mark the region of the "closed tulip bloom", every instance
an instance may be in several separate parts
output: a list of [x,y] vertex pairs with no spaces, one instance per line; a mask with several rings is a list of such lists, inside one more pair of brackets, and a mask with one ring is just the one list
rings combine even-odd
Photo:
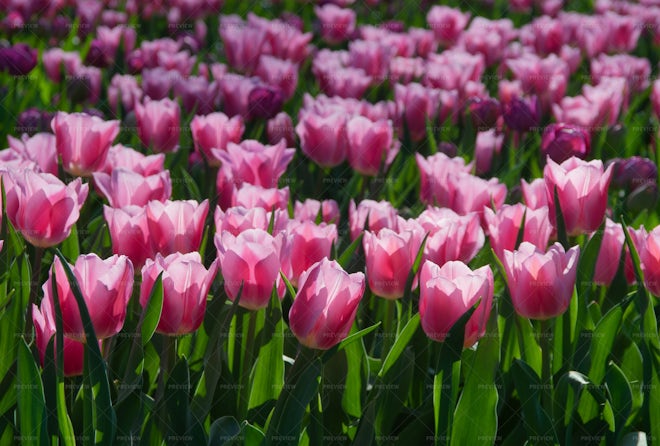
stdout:
[[293,97],[298,83],[298,65],[288,60],[283,60],[267,55],[262,55],[259,60],[259,63],[255,72],[256,75],[269,85],[279,87],[283,94],[286,102]]
[[256,27],[244,22],[237,16],[223,16],[220,21],[219,32],[224,45],[225,55],[230,66],[241,72],[249,72],[253,71],[257,64],[260,56],[266,43],[266,33],[263,29]]
[[57,154],[62,158],[63,169],[70,174],[78,176],[90,176],[92,172],[100,169],[103,165],[112,142],[119,132],[119,120],[105,121],[97,117],[82,113],[72,113],[58,112],[51,123],[52,129],[55,134]]
[[[114,255],[106,259],[102,259],[95,254],[86,254],[78,257],[74,265],[70,266],[79,285],[93,325],[95,334],[98,339],[103,339],[113,336],[119,332],[123,326],[126,315],[126,309],[132,293],[134,272],[132,262],[125,256]],[[52,290],[53,270],[56,275],[57,294],[61,306],[64,335],[75,340],[84,341],[85,337],[84,329],[77,303],[59,257],[56,257],[49,273],[49,279],[43,284],[44,299],[50,300],[52,305],[54,297]]]
[[365,228],[375,233],[384,228],[389,228],[397,231],[397,212],[390,202],[384,200],[378,202],[371,200],[362,200],[357,207],[352,199],[349,205],[349,223],[351,238],[354,241]]
[[282,189],[272,188],[265,188],[245,183],[235,192],[232,205],[235,206],[240,206],[248,208],[258,207],[262,207],[268,211],[276,209],[288,209],[290,193],[288,186]]
[[321,24],[321,36],[324,41],[331,44],[337,44],[350,38],[355,31],[356,21],[356,13],[351,9],[345,8],[341,8],[333,4],[326,4],[323,6],[314,8],[315,13]]
[[612,174],[613,167],[611,164],[605,171],[601,160],[584,161],[572,156],[560,165],[549,159],[544,169],[544,176],[546,187],[546,194],[550,210],[550,221],[556,226],[556,219],[554,193],[556,189],[565,224],[566,230],[569,235],[577,235],[582,233],[595,231],[602,223],[607,206],[607,194]]
[[118,111],[121,104],[125,112],[131,112],[134,108],[134,104],[142,99],[143,93],[139,86],[136,78],[131,75],[127,75],[115,74],[112,79],[108,87],[108,101],[110,106],[113,111]]
[[655,79],[652,84],[650,97],[652,108],[653,113],[656,119],[660,119],[660,79]]
[[[51,339],[56,333],[56,325],[52,304],[49,300],[45,299],[41,301],[41,309],[32,303],[32,318],[35,331],[35,343],[39,352],[39,355],[42,366],[44,365],[47,347]],[[67,337],[63,337],[63,355],[64,375],[68,377],[77,376],[83,374],[84,347],[84,343],[71,339]],[[54,341],[54,355],[57,356],[57,352],[56,341]]]
[[38,58],[38,51],[35,49],[24,43],[18,43],[11,47],[5,48],[0,48],[0,71],[5,71],[14,76],[24,76],[31,72],[37,64]]
[[[432,122],[436,119],[440,105],[440,90],[425,87],[418,83],[412,83],[405,85],[395,84],[395,98],[398,117],[401,122],[400,129],[403,129],[404,121],[410,134],[412,141],[417,142],[426,137],[426,124],[427,120]],[[398,134],[403,134],[402,130]]]
[[427,14],[426,19],[430,29],[433,30],[436,39],[444,45],[449,46],[454,44],[465,28],[470,19],[470,13],[464,13],[457,9],[451,8],[447,6],[436,6],[431,8]]
[[235,300],[242,285],[242,291],[240,295],[239,305],[250,310],[257,310],[267,307],[274,287],[279,285],[281,264],[280,260],[282,239],[279,235],[275,237],[260,229],[250,229],[241,233],[236,237],[226,231],[221,234],[216,234],[214,240],[220,261],[220,266],[224,282],[224,288],[231,301]]
[[294,218],[300,221],[315,221],[321,212],[321,220],[326,223],[333,223],[338,224],[340,219],[340,213],[338,203],[332,199],[320,201],[313,199],[307,199],[303,202],[296,201],[294,205]]
[[9,135],[7,137],[10,148],[18,155],[22,158],[36,163],[42,172],[49,173],[54,175],[58,175],[58,165],[55,136],[49,133],[37,133],[30,137],[24,133],[19,140]]
[[323,167],[333,167],[342,163],[346,158],[347,149],[348,143],[346,133],[346,119],[345,115],[337,112],[324,117],[312,112],[306,112],[302,114],[296,128],[296,133],[300,139],[301,149],[306,156],[319,165]]
[[243,183],[247,183],[268,188],[276,187],[280,177],[286,170],[295,153],[295,149],[286,147],[286,143],[283,139],[276,144],[271,146],[262,144],[255,140],[246,140],[238,144],[229,142],[225,151],[212,149],[213,156],[222,162],[221,170],[225,171],[226,177],[232,179],[234,184],[240,187]]
[[393,129],[390,121],[380,121],[374,122],[362,116],[355,116],[348,121],[346,127],[347,136],[349,144],[348,155],[348,161],[352,168],[363,175],[375,176],[387,162],[393,139]]
[[521,316],[532,319],[545,320],[561,315],[568,309],[575,285],[578,261],[580,250],[579,246],[575,246],[565,252],[563,247],[557,242],[546,251],[539,249],[529,242],[523,242],[517,251],[504,250],[503,263],[506,272],[508,286],[515,311]]
[[370,290],[376,295],[388,299],[398,299],[404,295],[406,282],[419,248],[419,242],[411,231],[397,233],[389,229],[385,228],[376,234],[366,230],[363,240],[363,245],[366,261],[366,273]]
[[526,206],[530,209],[537,209],[548,205],[548,201],[546,193],[545,180],[542,178],[538,178],[528,183],[523,179],[521,181],[521,189]]
[[499,134],[493,129],[486,131],[477,133],[475,145],[475,159],[476,173],[480,175],[484,174],[490,171],[492,166],[493,157],[501,152],[504,139],[504,134]]
[[315,264],[301,275],[299,282],[299,287],[296,297],[289,313],[289,327],[301,344],[314,349],[327,350],[346,338],[354,322],[358,306],[364,294],[365,286],[364,274],[360,272],[349,274],[334,260],[323,259]]
[[107,223],[112,243],[112,248],[113,254],[125,255],[129,258],[136,269],[142,268],[147,258],[151,258],[155,253],[153,246],[152,248],[147,219],[146,208],[137,206],[128,206],[121,208],[113,208],[108,206],[104,206],[104,217]]
[[147,99],[144,104],[138,103],[135,104],[135,114],[137,122],[138,132],[140,140],[144,146],[150,148],[155,152],[161,152],[165,153],[174,151],[178,148],[180,131],[180,109],[178,103],[168,98],[156,101]]
[[625,237],[621,224],[616,223],[606,217],[606,223],[596,263],[594,275],[593,279],[596,284],[608,286],[613,281],[618,269],[623,248],[625,241]]
[[158,333],[175,336],[194,332],[198,329],[204,318],[208,293],[218,268],[218,259],[214,261],[207,270],[204,266],[198,252],[183,253],[174,253],[164,257],[157,253],[155,260],[149,259],[142,269],[142,280],[140,288],[140,304],[145,308],[159,274],[162,272],[163,298],[162,313],[156,329]]
[[215,166],[219,166],[222,162],[213,154],[212,149],[222,151],[226,150],[229,142],[239,143],[243,134],[245,127],[243,120],[240,116],[235,116],[229,119],[223,112],[217,112],[202,116],[195,116],[191,123],[191,128],[195,150],[204,156],[209,165]]
[[315,263],[322,259],[330,256],[332,247],[336,242],[338,236],[336,225],[332,224],[328,225],[324,223],[317,225],[312,221],[300,222],[295,220],[291,220],[284,234],[283,254],[282,255],[283,262],[282,269],[292,283],[296,285],[301,274]]
[[580,127],[567,124],[560,123],[548,125],[544,131],[542,138],[541,147],[542,154],[549,157],[557,163],[561,163],[572,156],[584,159],[590,153],[590,134]]
[[644,277],[644,285],[654,296],[660,296],[660,226],[656,226],[646,237],[643,241],[641,248],[636,246],[638,250]]
[[160,173],[164,170],[164,165],[165,155],[161,154],[145,155],[132,148],[118,144],[110,147],[107,155],[106,162],[100,171],[111,175],[113,170],[121,168],[134,172],[146,177]]
[[127,170],[121,168],[119,169],[114,169],[111,174],[96,172],[93,175],[95,183],[101,195],[107,199],[111,207],[118,208],[131,205],[144,206],[150,201],[155,200],[163,202],[170,198],[172,190],[170,175],[168,170],[150,176],[146,176]]
[[235,236],[248,229],[255,229],[268,230],[270,219],[266,210],[261,207],[248,208],[242,207],[233,207],[229,208],[225,211],[217,207],[214,214],[214,218],[216,229],[216,234],[221,234],[224,230]]
[[432,261],[438,265],[442,265],[447,262],[457,260],[467,263],[472,260],[485,244],[485,236],[480,224],[479,214],[474,213],[462,216],[447,208],[428,208],[416,220],[429,235],[424,248],[424,259]]
[[449,178],[452,175],[459,173],[469,173],[472,168],[472,162],[466,165],[464,160],[460,157],[451,158],[444,153],[440,152],[425,158],[420,154],[416,154],[416,160],[420,173],[420,200],[426,204],[434,204],[447,207],[451,205],[453,194]]
[[515,250],[519,231],[524,219],[524,228],[522,240],[531,243],[540,249],[545,249],[553,230],[548,218],[548,207],[530,209],[519,203],[514,205],[505,205],[496,212],[485,207],[484,214],[491,246],[498,258],[502,259],[504,250]]
[[439,342],[444,342],[454,324],[473,306],[480,300],[479,305],[468,321],[465,327],[463,347],[469,348],[480,338],[485,334],[486,325],[491,313],[494,288],[493,273],[488,265],[472,271],[467,265],[459,261],[452,261],[445,264],[441,267],[430,261],[426,261],[422,266],[420,276],[420,300],[419,305],[422,328],[429,338]]
[[24,170],[13,174],[4,174],[3,178],[6,195],[6,213],[13,225],[30,244],[39,247],[51,247],[60,243],[70,235],[72,227],[79,218],[80,210],[88,195],[89,186],[85,184],[79,178],[65,185],[55,176],[45,173],[38,173],[28,170]]
[[267,134],[269,143],[273,145],[279,143],[280,140],[284,139],[287,146],[292,148],[296,143],[293,123],[291,117],[285,112],[281,112],[267,122]]
[[167,255],[176,252],[186,253],[198,250],[203,236],[205,220],[208,212],[208,199],[199,203],[193,200],[185,201],[168,201],[164,202],[152,201],[147,204],[146,210],[149,234],[155,252]]

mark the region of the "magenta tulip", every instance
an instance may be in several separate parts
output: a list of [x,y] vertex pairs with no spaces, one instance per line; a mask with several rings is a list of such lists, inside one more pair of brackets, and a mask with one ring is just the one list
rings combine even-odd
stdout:
[[548,207],[534,209],[526,208],[523,204],[519,203],[514,205],[505,205],[495,213],[489,208],[485,208],[484,214],[491,246],[498,258],[502,260],[504,250],[515,250],[518,236],[524,218],[524,228],[522,240],[531,243],[540,249],[545,250],[553,230],[548,218]]
[[30,137],[24,133],[19,140],[9,135],[7,137],[10,148],[15,154],[23,159],[32,161],[38,165],[41,172],[49,173],[54,175],[58,175],[58,162],[56,146],[56,137],[49,133],[37,133]]
[[214,214],[214,218],[216,229],[216,234],[222,234],[224,230],[237,237],[242,232],[249,229],[255,229],[268,230],[270,220],[267,211],[261,207],[250,208],[240,207],[232,207],[224,211],[217,207]]
[[99,171],[107,174],[111,174],[113,170],[121,168],[134,172],[146,177],[164,172],[164,165],[165,155],[161,153],[162,154],[145,155],[132,148],[118,144],[110,147],[105,163]]
[[149,237],[156,252],[166,255],[176,252],[186,253],[198,250],[203,236],[205,221],[208,211],[208,199],[199,203],[193,200],[185,201],[152,201],[147,204],[146,209]]
[[338,203],[334,200],[323,200],[322,202],[312,199],[307,199],[303,202],[296,201],[294,204],[294,218],[301,221],[316,221],[320,211],[321,220],[326,223],[333,223],[338,224],[340,219],[340,213]]
[[416,220],[426,233],[429,233],[424,250],[424,260],[430,260],[439,265],[456,260],[466,263],[472,260],[485,244],[485,236],[480,224],[479,214],[473,213],[461,217],[450,209],[444,208],[428,208]]
[[494,288],[493,274],[489,266],[484,266],[473,271],[466,265],[459,261],[452,261],[445,264],[441,267],[430,261],[426,261],[422,266],[420,276],[420,295],[419,308],[422,327],[427,336],[435,341],[445,342],[450,330],[460,317],[479,301],[479,305],[468,321],[465,327],[463,347],[469,348],[480,338],[485,334],[486,325],[491,313]]
[[137,122],[138,133],[140,140],[144,146],[150,148],[155,152],[173,152],[178,148],[180,131],[180,109],[178,103],[166,98],[158,101],[155,101],[147,99],[144,104],[136,103],[135,108],[135,114]]
[[175,336],[191,333],[198,329],[204,318],[206,307],[207,296],[218,268],[218,259],[214,261],[207,270],[204,266],[198,252],[183,253],[174,253],[164,257],[159,254],[153,259],[147,260],[142,270],[142,282],[140,288],[140,304],[145,308],[158,275],[162,272],[163,302],[161,316],[156,329],[158,333]]
[[338,237],[336,224],[327,225],[323,222],[319,226],[312,221],[301,222],[291,219],[285,232],[282,254],[282,269],[292,284],[297,285],[299,277],[304,271],[323,258],[330,258],[332,246],[336,243]]
[[313,161],[323,167],[333,167],[338,165],[345,161],[348,143],[346,133],[346,119],[345,115],[337,112],[326,116],[321,116],[312,112],[301,113],[299,121],[296,127],[296,132],[300,139],[301,148],[304,154]]
[[243,119],[239,116],[235,116],[229,119],[223,112],[217,112],[202,116],[195,116],[191,123],[191,128],[195,150],[204,156],[205,160],[212,166],[218,166],[222,163],[215,156],[211,149],[216,149],[222,151],[226,150],[228,142],[239,143],[245,129]]
[[156,254],[152,245],[148,226],[146,208],[137,206],[129,206],[121,208],[113,208],[108,206],[104,206],[104,217],[107,223],[112,243],[112,248],[113,254],[119,254],[127,256],[131,261],[135,268],[138,269],[142,267],[147,258],[151,258]]
[[397,231],[397,212],[390,202],[384,200],[379,202],[371,200],[362,200],[357,207],[352,199],[349,205],[349,224],[351,239],[354,241],[365,228],[375,233],[384,228],[389,228]]
[[606,223],[595,267],[595,270],[593,279],[596,284],[608,286],[613,280],[618,270],[621,256],[625,241],[625,236],[621,224],[616,223],[606,217]]
[[[95,334],[98,339],[103,339],[113,336],[119,332],[123,326],[126,315],[126,311],[133,287],[133,265],[127,257],[115,255],[106,259],[102,259],[95,254],[86,254],[78,257],[74,265],[70,266],[79,285],[93,325]],[[51,300],[50,305],[54,305],[52,289],[53,271],[56,275],[57,295],[61,306],[64,335],[70,338],[81,342],[85,340],[85,334],[78,306],[60,259],[56,257],[49,273],[49,277],[43,286],[44,300]]]
[[289,327],[301,344],[314,349],[327,350],[346,338],[354,322],[358,307],[364,293],[365,287],[364,274],[360,272],[349,274],[336,262],[324,258],[302,274],[299,281],[299,287],[296,297],[289,313]]
[[348,121],[346,125],[346,131],[349,145],[348,154],[348,159],[349,163],[354,170],[364,175],[373,176],[377,175],[381,168],[387,165],[392,158],[390,154],[392,146],[393,136],[393,129],[390,121],[380,121],[374,122],[362,116],[355,116]]
[[112,170],[112,175],[96,171],[93,175],[95,183],[101,196],[105,197],[108,201],[111,207],[118,208],[133,205],[140,206],[144,206],[150,201],[155,200],[163,202],[170,198],[172,191],[170,175],[168,170],[149,176],[144,175],[120,168]]
[[539,249],[529,242],[523,242],[517,251],[504,250],[503,263],[506,272],[508,286],[515,311],[520,315],[527,318],[543,320],[548,319],[561,315],[567,310],[571,300],[576,280],[577,267],[580,250],[579,246],[575,246],[566,251],[558,242],[551,246],[547,251]]

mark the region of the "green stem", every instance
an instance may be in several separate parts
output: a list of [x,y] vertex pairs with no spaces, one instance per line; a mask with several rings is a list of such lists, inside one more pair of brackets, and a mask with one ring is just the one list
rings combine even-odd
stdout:
[[239,387],[239,406],[238,411],[239,419],[245,419],[247,415],[249,403],[250,386],[249,383],[250,375],[254,359],[254,351],[257,311],[250,311],[249,313],[248,331],[243,353],[243,360],[241,365]]
[[25,329],[25,333],[27,340],[32,339],[32,330],[33,326],[32,315],[32,304],[38,305],[39,301],[38,296],[40,280],[40,274],[42,261],[44,252],[44,248],[40,247],[35,247],[31,264],[30,290]]
[[163,335],[161,338],[162,340],[160,360],[160,371],[158,379],[158,385],[156,397],[156,404],[160,428],[163,436],[167,435],[168,426],[167,421],[167,412],[165,404],[165,397],[167,381],[170,375],[176,355],[176,337]]
[[396,325],[394,318],[396,301],[388,299],[381,299],[384,308],[383,329],[383,335],[381,351],[381,358],[384,360],[391,348],[394,342],[394,338],[396,337]]
[[552,371],[551,373],[552,361],[551,353],[552,345],[551,339],[552,333],[552,320],[542,320],[540,323],[540,343],[542,351],[542,374],[541,378],[542,390],[542,405],[548,414],[552,413]]

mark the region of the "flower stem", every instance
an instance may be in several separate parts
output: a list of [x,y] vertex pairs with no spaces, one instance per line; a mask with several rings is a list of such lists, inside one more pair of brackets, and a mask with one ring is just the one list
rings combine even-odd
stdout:
[[254,360],[254,351],[257,311],[250,311],[249,313],[248,331],[243,353],[243,359],[241,366],[239,381],[239,403],[238,411],[239,419],[246,419],[248,410],[250,390],[249,380],[252,367]]
[[542,353],[542,374],[541,378],[542,390],[542,405],[548,414],[551,413],[552,397],[552,371],[551,373],[552,361],[551,353],[552,345],[551,339],[552,333],[552,325],[551,320],[542,320],[540,323],[540,342]]

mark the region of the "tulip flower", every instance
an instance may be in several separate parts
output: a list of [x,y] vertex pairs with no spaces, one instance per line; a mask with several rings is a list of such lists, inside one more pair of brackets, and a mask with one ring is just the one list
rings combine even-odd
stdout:
[[572,297],[576,279],[578,260],[580,250],[579,246],[575,246],[566,251],[558,242],[551,246],[547,251],[541,250],[529,242],[523,242],[517,251],[504,250],[502,262],[506,272],[508,286],[515,311],[521,316],[532,319],[545,320],[561,315],[568,309]]
[[390,121],[382,121],[374,122],[362,116],[355,116],[348,121],[346,127],[346,131],[349,144],[348,155],[348,161],[352,168],[363,175],[376,176],[383,165],[387,165],[391,158],[390,154],[392,146],[393,136],[393,129]]
[[257,64],[265,46],[267,34],[264,30],[246,23],[236,16],[223,16],[220,21],[219,32],[224,45],[225,55],[230,66],[241,72],[249,72],[253,71]]
[[615,223],[606,217],[606,223],[595,267],[593,280],[597,284],[606,286],[611,284],[618,270],[621,256],[625,242],[625,237],[621,224]]
[[339,165],[345,160],[347,151],[348,143],[346,133],[346,119],[344,115],[339,113],[334,113],[327,116],[321,116],[311,112],[301,113],[299,121],[296,127],[296,132],[300,139],[301,148],[304,154],[313,161],[323,167],[333,167]]
[[590,153],[590,134],[580,127],[567,124],[560,123],[558,124],[551,124],[547,126],[543,133],[541,145],[541,151],[544,157],[549,157],[557,163],[561,163],[573,156],[584,159]]
[[521,188],[526,206],[530,209],[537,209],[548,205],[548,200],[546,194],[546,188],[544,178],[536,178],[531,183],[527,183],[523,178],[521,181]]
[[323,200],[322,202],[312,199],[307,199],[303,202],[296,201],[294,204],[294,216],[297,220],[302,221],[308,220],[311,221],[315,221],[321,212],[321,220],[326,223],[333,223],[338,224],[340,219],[340,213],[338,203],[334,200]]
[[420,274],[420,299],[419,306],[422,328],[428,337],[439,342],[444,342],[450,330],[460,317],[479,301],[479,305],[470,318],[465,326],[463,347],[469,348],[481,337],[485,334],[486,325],[490,315],[492,307],[494,284],[492,270],[487,265],[473,271],[466,265],[459,261],[447,262],[441,267],[430,261],[426,261],[422,266]]
[[480,224],[479,214],[473,213],[462,216],[447,208],[428,208],[416,220],[425,232],[429,233],[424,250],[424,259],[441,265],[449,261],[458,260],[466,263],[472,260],[483,246],[485,242],[485,236]]
[[587,162],[575,157],[571,157],[560,165],[549,159],[544,169],[544,176],[546,188],[546,194],[550,210],[550,221],[556,226],[556,216],[554,195],[556,189],[567,233],[573,235],[595,231],[602,223],[607,206],[607,192],[612,175],[613,165],[604,170],[602,161],[594,160]]
[[388,299],[398,299],[404,295],[406,282],[421,243],[412,231],[404,231],[397,233],[387,228],[383,228],[376,234],[366,230],[363,240],[363,245],[366,261],[366,273],[370,290],[376,295]]
[[112,142],[119,132],[119,121],[104,121],[100,118],[83,113],[72,113],[58,112],[53,120],[51,125],[56,138],[56,150],[62,161],[63,169],[70,174],[78,176],[90,176],[93,171],[99,170],[104,163]]
[[49,133],[37,133],[30,137],[25,132],[19,140],[9,135],[7,137],[10,148],[23,159],[30,160],[36,163],[42,172],[49,173],[54,175],[58,175],[58,165],[55,136]]
[[433,32],[437,40],[446,46],[451,46],[458,38],[465,28],[470,19],[470,13],[464,13],[457,9],[451,8],[447,6],[441,6],[435,5],[428,12],[426,18],[429,27]]
[[222,234],[216,234],[214,240],[218,253],[225,290],[231,301],[235,300],[242,286],[242,291],[240,295],[239,305],[250,310],[256,310],[267,307],[274,287],[278,285],[278,293],[282,298],[284,289],[280,286],[281,280],[279,275],[281,267],[280,259],[282,242],[282,237],[278,235],[274,237],[260,229],[249,229],[235,236],[225,230]]
[[327,350],[346,338],[354,322],[358,306],[363,296],[365,288],[364,274],[360,272],[349,274],[335,261],[324,258],[305,271],[299,279],[299,288],[295,299],[289,313],[289,327],[301,344],[314,349]]
[[282,189],[272,188],[266,188],[259,186],[254,186],[245,182],[239,189],[235,191],[232,205],[245,207],[247,208],[262,207],[269,211],[276,209],[288,209],[289,198],[290,194],[288,186]]
[[280,142],[283,138],[287,147],[293,147],[296,143],[295,138],[294,127],[290,116],[285,112],[281,112],[267,122],[267,132],[268,140],[271,145],[274,145]]
[[[654,296],[660,296],[660,226],[656,226],[646,237],[639,240],[641,246],[635,246],[638,250],[644,278],[644,285]],[[639,237],[632,236],[634,239]]]
[[93,174],[94,180],[100,194],[107,199],[111,207],[118,208],[133,205],[140,206],[144,206],[150,201],[155,200],[163,202],[170,198],[172,190],[170,175],[168,170],[146,177],[138,173],[120,168],[112,170],[112,174],[108,174],[101,172],[96,172]]
[[172,152],[176,150],[179,142],[180,128],[180,109],[177,103],[167,98],[157,101],[147,99],[144,104],[138,103],[135,104],[135,114],[137,122],[138,132],[140,140],[144,146],[150,148],[156,152]]
[[218,166],[222,163],[212,152],[212,148],[221,151],[227,150],[228,142],[239,143],[245,129],[243,121],[240,116],[235,116],[229,119],[223,112],[217,112],[202,116],[195,116],[191,123],[191,128],[194,144],[195,151],[203,155],[206,161],[213,166]]
[[[93,325],[95,334],[98,339],[103,339],[113,336],[119,332],[123,326],[126,315],[127,305],[132,293],[134,269],[132,264],[126,256],[114,255],[106,259],[102,259],[95,254],[86,254],[78,257],[75,263],[71,268],[78,283]],[[54,305],[52,289],[53,271],[56,275],[57,295],[61,306],[64,335],[72,339],[84,342],[86,337],[78,306],[60,259],[56,257],[49,273],[49,277],[43,286],[44,300],[50,300],[50,305]]]
[[292,284],[297,285],[301,274],[315,263],[323,258],[330,257],[332,246],[336,243],[338,235],[336,225],[332,224],[328,225],[324,223],[318,225],[312,221],[300,222],[295,220],[291,220],[288,225],[284,235],[284,239],[282,253],[282,269]]
[[37,247],[51,247],[60,243],[70,235],[73,226],[79,218],[81,208],[87,197],[89,188],[88,184],[82,184],[80,177],[66,185],[53,175],[45,173],[38,173],[28,170],[3,175],[4,185],[6,193],[6,213],[13,225],[23,236],[28,242]]
[[208,199],[199,203],[193,200],[169,201],[164,202],[156,201],[149,202],[146,207],[147,222],[149,231],[149,237],[156,252],[166,255],[176,252],[186,253],[198,250],[203,236],[205,221],[208,211]]
[[32,48],[28,45],[24,43],[19,43],[11,47],[5,48],[0,48],[0,71],[5,71],[14,76],[24,76],[31,72],[37,64],[37,59],[38,51]]
[[[42,365],[44,364],[47,347],[51,339],[56,333],[56,326],[54,312],[51,301],[44,299],[41,303],[41,309],[32,303],[32,318],[35,331],[35,341],[39,354],[40,360]],[[77,376],[83,374],[84,347],[84,343],[72,339],[67,337],[63,337],[63,355],[64,375],[68,377]],[[57,356],[57,349],[55,346],[54,355]],[[56,340],[53,345],[56,345]]]
[[110,147],[105,163],[99,171],[107,174],[111,174],[113,170],[121,168],[134,172],[146,177],[164,172],[164,165],[165,155],[161,153],[162,154],[145,155],[132,148],[118,144]]
[[131,261],[135,268],[138,269],[142,267],[147,258],[151,258],[155,253],[151,243],[147,219],[146,207],[128,206],[121,208],[113,208],[108,206],[104,206],[104,217],[107,223],[112,243],[112,248],[113,254],[119,254],[127,256]]
[[496,212],[489,208],[485,208],[484,215],[488,230],[491,247],[499,259],[503,259],[503,250],[516,250],[516,243],[524,215],[525,220],[522,241],[530,242],[538,248],[545,249],[553,230],[548,219],[548,207],[533,209],[526,208],[523,204],[519,203],[514,205],[505,205]]
[[142,280],[140,288],[140,304],[145,308],[158,275],[162,272],[163,302],[161,316],[155,331],[159,333],[173,336],[191,333],[198,329],[203,321],[205,313],[207,296],[218,268],[218,259],[214,261],[207,270],[204,266],[198,252],[183,253],[174,253],[164,257],[159,254],[153,259],[148,259],[142,269]]
[[216,229],[216,234],[222,234],[224,230],[237,237],[242,232],[249,229],[259,229],[267,231],[269,226],[270,220],[267,211],[261,207],[248,208],[242,207],[232,207],[224,211],[217,207],[214,214],[214,218]]
[[382,201],[378,202],[371,200],[363,200],[356,206],[355,202],[351,200],[349,206],[349,224],[351,239],[354,241],[365,228],[376,233],[383,228],[389,228],[397,231],[397,210],[387,201]]
[[345,8],[341,8],[336,5],[328,3],[321,7],[315,7],[314,10],[317,17],[321,23],[321,36],[324,41],[331,44],[336,44],[349,39],[355,30],[356,20],[356,13],[351,9]]

